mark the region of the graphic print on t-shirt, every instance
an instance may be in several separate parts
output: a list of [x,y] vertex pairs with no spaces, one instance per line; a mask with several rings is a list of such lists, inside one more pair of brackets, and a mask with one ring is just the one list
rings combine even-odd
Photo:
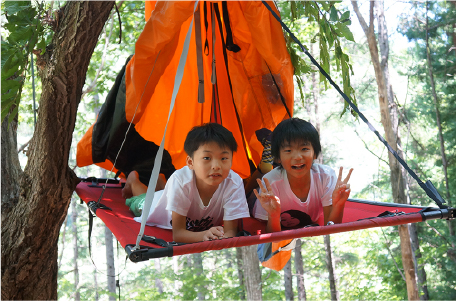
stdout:
[[307,213],[297,210],[288,210],[281,213],[281,226],[286,229],[294,229],[301,228],[305,226],[313,224],[312,223],[312,221],[310,217]]
[[213,225],[212,220],[213,222],[213,217],[208,216],[199,220],[192,220],[188,217],[186,217],[186,226],[187,230],[194,232],[198,232],[203,231],[210,229]]

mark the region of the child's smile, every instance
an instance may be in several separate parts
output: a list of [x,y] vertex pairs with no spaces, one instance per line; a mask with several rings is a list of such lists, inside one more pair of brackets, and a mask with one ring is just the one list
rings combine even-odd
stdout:
[[296,165],[292,165],[291,168],[296,170],[300,170],[304,168],[305,164],[298,164]]
[[286,171],[289,178],[291,180],[294,178],[301,178],[308,175],[313,163],[315,156],[314,150],[310,142],[304,141],[293,141],[282,146],[280,150],[280,158],[278,161]]

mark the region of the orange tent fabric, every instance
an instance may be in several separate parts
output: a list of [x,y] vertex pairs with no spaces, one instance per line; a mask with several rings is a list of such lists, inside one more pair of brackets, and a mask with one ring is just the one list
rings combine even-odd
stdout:
[[[228,1],[225,6],[220,2],[201,1],[195,14],[199,14],[201,26],[194,26],[186,65],[181,86],[177,95],[175,107],[169,122],[165,148],[170,154],[175,167],[180,168],[185,165],[186,155],[182,147],[187,133],[194,126],[213,121],[220,123],[232,132],[240,147],[235,155],[232,169],[244,178],[250,176],[249,158],[256,164],[260,162],[262,146],[256,137],[255,131],[262,128],[273,130],[280,121],[291,116],[293,109],[293,69],[281,27],[260,1]],[[194,1],[147,1],[146,6],[146,17],[150,11],[150,16],[135,46],[135,54],[128,64],[125,71],[126,101],[125,109],[127,122],[133,121],[136,130],[144,139],[160,144],[166,124],[177,67],[183,46],[184,39],[193,15]],[[79,144],[77,158],[78,167],[90,164],[91,159],[90,146],[91,137],[89,131]],[[197,50],[196,37],[200,36],[203,52],[201,56],[204,78],[198,79]],[[223,48],[227,37],[227,26],[230,26],[234,43],[240,47],[240,51],[232,52]],[[200,80],[204,80],[204,103],[198,103],[198,88]],[[215,58],[215,70],[216,84],[210,83],[213,76],[213,58]],[[228,10],[229,21],[224,19],[224,8]],[[220,13],[218,18],[214,12],[216,7]],[[200,28],[199,35],[194,34]]]

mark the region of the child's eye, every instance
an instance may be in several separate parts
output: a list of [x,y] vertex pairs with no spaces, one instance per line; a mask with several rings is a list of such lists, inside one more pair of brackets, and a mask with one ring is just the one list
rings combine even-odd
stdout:
[[228,160],[230,158],[226,157],[224,157],[222,158],[223,162],[224,160]]
[[292,151],[290,149],[286,149],[282,151],[286,153],[288,153]]
[[203,157],[203,160],[210,160],[210,157]]

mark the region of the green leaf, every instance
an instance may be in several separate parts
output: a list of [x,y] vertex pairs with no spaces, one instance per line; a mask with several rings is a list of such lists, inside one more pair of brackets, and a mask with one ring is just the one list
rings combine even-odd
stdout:
[[7,79],[13,75],[14,75],[15,72],[19,70],[20,64],[16,64],[8,68],[2,68],[1,73],[1,77],[2,81]]
[[18,106],[17,104],[11,113],[8,119],[8,123],[11,123],[18,113],[19,104]]
[[23,45],[25,44],[27,40],[29,40],[33,33],[33,29],[30,27],[26,27],[22,28],[19,28],[13,32],[11,32],[7,39],[9,41],[12,43],[17,43],[21,45]]
[[347,26],[341,23],[339,23],[338,22],[337,27],[342,35],[347,39],[353,42],[355,42],[353,35]]
[[338,14],[337,10],[334,5],[332,7],[331,5],[330,14],[330,21],[333,21],[334,22],[338,20],[339,18],[338,19]]
[[350,11],[347,11],[343,13],[340,18],[341,22],[345,22],[343,21],[350,18]]
[[21,77],[19,77],[13,80],[8,80],[2,81],[1,94],[2,92],[2,105],[4,100],[3,98],[3,94],[7,93],[10,90],[18,89],[22,84],[23,78]]
[[298,75],[296,78],[300,94],[300,96],[303,103],[304,101],[304,94],[302,88],[302,80]]
[[46,49],[46,42],[44,38],[45,37],[41,37],[40,43],[39,41],[36,45],[36,46],[37,49],[41,49],[41,51],[40,55],[43,55],[45,53]]
[[31,52],[34,48],[37,42],[38,38],[38,33],[33,33],[32,37],[30,39],[28,46],[28,51]]
[[5,12],[9,15],[13,15],[23,10],[31,7],[31,1],[5,1],[4,4],[4,8]]

